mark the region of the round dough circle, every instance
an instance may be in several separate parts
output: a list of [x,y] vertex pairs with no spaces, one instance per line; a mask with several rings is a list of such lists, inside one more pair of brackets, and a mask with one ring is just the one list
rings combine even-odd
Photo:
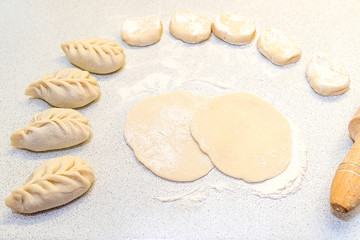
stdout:
[[162,33],[162,26],[160,18],[156,16],[146,16],[148,17],[130,18],[125,20],[122,26],[122,39],[128,44],[132,46],[145,46],[153,44],[159,41],[161,37]]
[[234,16],[229,14],[224,14],[216,17],[216,18],[212,26],[212,30],[215,36],[222,40],[231,44],[238,45],[243,45],[248,44],[252,42],[256,34],[256,28],[254,20],[247,18],[238,16]]
[[313,56],[309,62],[306,69],[306,75],[309,82],[312,88],[319,94],[325,96],[333,96],[342,94],[346,92],[349,88],[350,83],[350,79],[349,75],[347,71],[341,62],[334,57],[322,54],[318,54]]
[[209,100],[207,103],[197,110],[193,117],[191,124],[191,131],[192,135],[199,144],[201,149],[208,154],[214,165],[222,172],[232,177],[242,179],[248,182],[260,182],[275,177],[285,170],[290,163],[292,146],[291,129],[288,122],[272,105],[249,93],[235,93],[217,97]]
[[129,146],[133,149],[137,159],[155,174],[168,180],[181,182],[188,181],[193,181],[206,175],[213,167],[213,165],[207,155],[202,152],[190,133],[190,123],[195,110],[207,99],[202,95],[184,91],[177,91],[169,94],[149,97],[144,99],[135,106],[128,114],[124,132],[124,136]]
[[184,10],[179,11],[175,12],[171,19],[170,26],[170,33],[176,38],[188,43],[198,43],[202,42],[206,40],[210,37],[211,33],[211,21],[207,17],[198,15]]
[[296,40],[292,37],[288,36],[280,30],[276,29],[265,29],[259,38],[257,43],[258,49],[261,53],[273,63],[277,65],[284,66],[296,62],[300,59],[301,55],[301,50]]

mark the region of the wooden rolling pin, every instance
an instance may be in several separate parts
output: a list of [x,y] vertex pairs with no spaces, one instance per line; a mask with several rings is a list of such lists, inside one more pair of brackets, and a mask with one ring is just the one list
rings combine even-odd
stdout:
[[360,130],[360,107],[350,122],[348,127],[350,136],[354,142],[353,146],[339,166],[334,177],[331,188],[330,195],[330,203],[333,209],[338,212],[343,213],[350,211],[356,207],[360,202],[360,140],[359,136]]

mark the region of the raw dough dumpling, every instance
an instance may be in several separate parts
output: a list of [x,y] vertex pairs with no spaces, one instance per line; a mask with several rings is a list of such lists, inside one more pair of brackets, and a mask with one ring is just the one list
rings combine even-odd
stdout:
[[76,108],[84,106],[95,100],[100,95],[100,90],[96,79],[89,74],[89,72],[80,70],[76,68],[65,68],[53,73],[49,74],[42,79],[34,82],[29,85],[24,94],[37,98],[40,98],[46,101],[53,106],[67,108]]
[[13,191],[10,196],[6,198],[5,203],[9,208],[21,213],[33,213],[49,209],[63,205],[79,197],[85,193],[95,181],[94,173],[90,165],[81,158],[70,156],[65,156],[61,157],[55,158],[46,161],[36,168],[30,176],[23,186]]
[[153,44],[159,41],[161,37],[162,33],[162,24],[160,18],[156,16],[147,16],[149,17],[130,18],[125,20],[122,27],[122,39],[128,44],[132,46],[145,46]]
[[45,151],[66,148],[80,144],[89,138],[91,131],[88,121],[85,117],[76,110],[59,108],[51,108],[37,114],[36,113],[30,123],[25,127],[14,132],[11,137],[11,145],[17,148],[27,149],[33,151]]
[[210,37],[211,33],[211,21],[207,17],[198,15],[184,10],[180,10],[175,12],[171,19],[170,26],[170,33],[176,38],[188,43],[198,43],[202,42],[206,40]]
[[191,134],[198,143],[203,151],[208,154],[212,162],[219,170],[228,175],[235,178],[242,179],[248,182],[260,182],[276,176],[283,172],[289,164],[291,159],[292,141],[291,129],[288,122],[272,105],[249,93],[234,93],[213,98],[195,112],[191,124]]
[[190,122],[195,111],[207,99],[202,95],[183,91],[179,91],[164,95],[148,97],[144,99],[133,108],[128,114],[124,132],[124,136],[129,146],[133,149],[137,159],[155,174],[161,177],[169,180],[182,182],[196,180],[206,175],[213,167],[213,166],[207,155],[202,152],[197,144],[192,137],[190,131]]
[[212,26],[212,30],[215,36],[222,40],[231,44],[238,45],[243,45],[248,44],[252,42],[256,34],[256,28],[254,20],[247,18],[228,14],[224,14],[216,17],[216,18]]
[[90,38],[86,39],[82,39],[75,41],[70,41],[61,44],[61,47],[72,64],[90,72],[100,74],[105,74],[115,72],[123,66],[125,59],[123,48],[119,46],[116,42],[111,40],[99,38]]
[[334,57],[322,54],[318,54],[311,58],[307,66],[306,71],[306,75],[309,82],[312,88],[319,94],[325,96],[332,96],[339,95],[345,93],[349,89],[350,81],[350,77],[347,71],[341,62]]
[[261,53],[272,62],[277,65],[281,66],[290,64],[296,62],[300,59],[301,55],[301,50],[296,40],[292,37],[288,36],[280,30],[276,29],[266,29],[261,35],[257,43],[258,48]]

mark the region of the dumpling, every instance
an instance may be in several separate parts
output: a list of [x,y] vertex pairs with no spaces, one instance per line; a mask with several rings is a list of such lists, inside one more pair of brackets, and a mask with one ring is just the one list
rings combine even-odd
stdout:
[[86,39],[82,39],[75,41],[70,41],[61,44],[61,47],[72,64],[73,64],[87,71],[99,74],[106,74],[111,73],[119,69],[123,66],[125,58],[123,48],[119,46],[116,42],[111,40],[99,38],[90,38]]
[[95,180],[94,172],[89,164],[81,158],[70,156],[64,156],[62,157],[54,158],[46,161],[36,168],[22,187],[15,190],[5,200],[6,206],[20,213],[33,213],[49,209],[63,205],[83,195],[91,186]]
[[92,76],[87,71],[83,71],[76,68],[65,68],[53,73],[49,74],[42,79],[34,82],[29,85],[24,94],[37,98],[40,98],[46,101],[53,106],[67,108],[76,108],[84,106],[95,100],[100,94],[100,90],[96,79]]
[[81,143],[90,137],[91,130],[88,121],[85,117],[76,110],[60,108],[51,108],[37,114],[36,113],[30,123],[25,127],[14,132],[11,137],[11,145],[17,148],[27,149],[35,152],[67,148]]

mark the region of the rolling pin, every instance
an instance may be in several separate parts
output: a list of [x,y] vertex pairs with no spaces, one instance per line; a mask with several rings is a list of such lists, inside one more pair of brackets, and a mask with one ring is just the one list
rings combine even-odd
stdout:
[[346,213],[350,211],[356,207],[360,202],[360,107],[350,122],[348,128],[351,139],[355,142],[351,149],[348,153],[345,158],[338,167],[333,180],[330,193],[330,203],[333,209],[337,212],[342,213]]

